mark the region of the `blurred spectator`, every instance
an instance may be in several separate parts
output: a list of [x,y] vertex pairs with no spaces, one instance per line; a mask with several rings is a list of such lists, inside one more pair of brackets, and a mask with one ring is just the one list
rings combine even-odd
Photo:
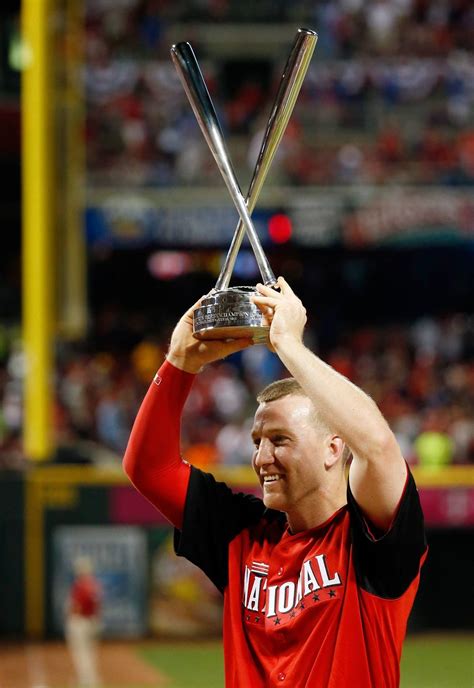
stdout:
[[445,409],[430,409],[426,414],[422,426],[422,431],[416,439],[414,444],[418,460],[421,466],[431,468],[441,468],[452,463],[455,450],[454,442],[447,432],[447,413]]
[[160,366],[164,355],[162,350],[158,343],[154,341],[145,339],[136,346],[132,352],[131,357],[131,361],[134,373],[138,379],[145,385],[151,380]]
[[368,3],[365,12],[368,35],[371,46],[379,53],[393,53],[398,46],[397,40],[398,36],[399,7],[397,3],[392,0],[374,0]]
[[107,385],[97,405],[96,412],[97,436],[100,442],[117,452],[120,455],[124,453],[127,443],[129,434],[128,429],[129,425],[123,398],[120,388],[116,385]]
[[80,556],[74,562],[74,570],[75,578],[67,601],[65,630],[68,647],[70,651],[77,678],[77,685],[81,688],[97,688],[101,683],[99,677],[97,659],[97,642],[99,633],[101,588],[93,573],[91,560],[85,556]]

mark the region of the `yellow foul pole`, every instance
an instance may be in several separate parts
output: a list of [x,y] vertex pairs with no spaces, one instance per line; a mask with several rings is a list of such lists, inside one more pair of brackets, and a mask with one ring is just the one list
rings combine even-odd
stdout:
[[54,137],[53,114],[53,79],[51,66],[52,38],[51,32],[52,0],[22,0],[23,71],[22,76],[22,133],[23,253],[22,260],[23,282],[22,296],[23,304],[23,339],[26,362],[24,397],[24,452],[30,459],[41,460],[51,457],[53,450],[52,416],[53,394],[53,261],[52,257],[54,212],[53,201],[53,141]]

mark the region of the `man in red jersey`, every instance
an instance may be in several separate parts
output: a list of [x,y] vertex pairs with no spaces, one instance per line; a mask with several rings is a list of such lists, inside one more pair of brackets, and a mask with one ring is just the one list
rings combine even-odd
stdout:
[[[394,436],[372,399],[303,346],[302,336],[307,314],[302,304],[284,279],[279,277],[280,292],[258,284],[256,302],[270,323],[270,343],[294,379],[272,383],[261,393],[252,431],[255,448],[252,462],[262,488],[263,499],[234,492],[208,474],[188,465],[180,456],[179,419],[194,377],[204,365],[252,344],[249,340],[198,342],[192,335],[192,306],[175,327],[167,357],[148,392],[136,418],[123,466],[133,483],[176,526],[175,551],[198,565],[224,594],[224,643],[226,686],[236,688],[286,686],[293,688],[394,688],[399,685],[399,665],[406,624],[418,586],[420,568],[426,553],[423,518],[416,487]],[[347,481],[346,458],[351,453],[352,457]]]

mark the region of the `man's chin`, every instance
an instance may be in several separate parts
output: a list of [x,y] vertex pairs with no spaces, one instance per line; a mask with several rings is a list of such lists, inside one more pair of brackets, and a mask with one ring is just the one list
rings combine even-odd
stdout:
[[266,493],[264,489],[263,492],[262,499],[266,508],[281,511],[286,511],[286,502],[282,495]]

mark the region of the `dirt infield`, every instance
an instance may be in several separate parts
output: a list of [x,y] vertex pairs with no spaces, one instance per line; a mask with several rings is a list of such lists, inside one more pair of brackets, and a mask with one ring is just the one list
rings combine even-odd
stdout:
[[[72,688],[76,685],[73,668],[66,646],[59,642],[46,643],[0,644],[0,688]],[[165,687],[168,683],[166,677],[140,659],[133,644],[118,642],[105,642],[100,645],[99,664],[103,688],[127,688],[133,686],[153,686],[157,688]]]

